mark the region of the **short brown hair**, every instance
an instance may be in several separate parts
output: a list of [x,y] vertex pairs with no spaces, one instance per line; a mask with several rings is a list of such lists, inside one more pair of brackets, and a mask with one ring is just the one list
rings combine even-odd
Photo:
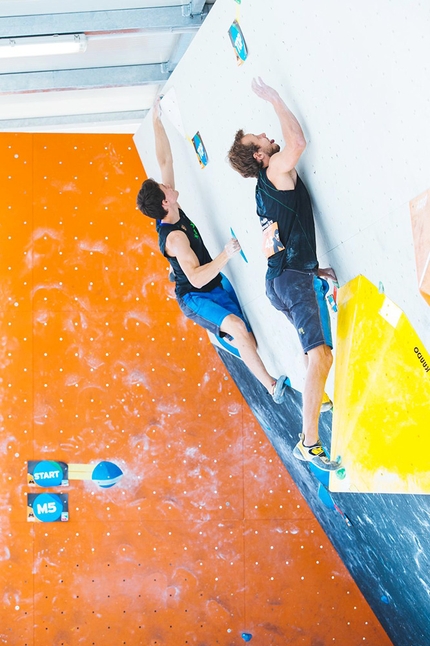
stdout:
[[143,182],[142,186],[137,196],[137,206],[142,213],[147,216],[154,219],[163,219],[167,214],[167,212],[162,205],[163,200],[165,199],[165,195],[159,184],[151,178],[149,178]]
[[244,178],[253,177],[257,177],[262,167],[262,163],[253,157],[254,153],[259,151],[259,147],[253,143],[246,145],[242,144],[242,140],[245,135],[244,131],[241,129],[236,132],[234,141],[228,153],[228,158],[232,167],[241,174]]

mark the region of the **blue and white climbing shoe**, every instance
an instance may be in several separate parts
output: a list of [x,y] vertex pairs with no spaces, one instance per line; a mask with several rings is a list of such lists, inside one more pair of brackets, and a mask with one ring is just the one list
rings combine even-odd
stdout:
[[341,465],[341,461],[331,461],[323,448],[320,440],[315,444],[308,447],[303,444],[304,434],[300,432],[299,436],[300,440],[296,445],[293,451],[293,456],[302,461],[310,462],[322,470],[327,471],[337,471]]
[[274,385],[272,393],[272,397],[275,403],[280,404],[285,401],[286,397],[287,389],[291,387],[291,383],[289,378],[285,375],[281,375],[278,379]]

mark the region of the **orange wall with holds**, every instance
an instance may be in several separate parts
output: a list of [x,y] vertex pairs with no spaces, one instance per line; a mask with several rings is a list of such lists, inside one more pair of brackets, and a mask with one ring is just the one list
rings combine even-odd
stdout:
[[[136,645],[243,645],[242,633],[248,633],[256,646],[293,644],[314,645],[338,644],[384,646],[390,643],[251,413],[207,338],[206,333],[183,318],[175,302],[166,263],[158,251],[154,225],[135,210],[135,197],[144,175],[130,136],[1,134],[0,229],[1,260],[0,315],[1,408],[0,439],[2,502],[0,509],[0,576],[4,587],[0,619],[0,643],[16,646]],[[125,474],[115,486],[104,490],[91,480],[73,481],[60,491],[69,493],[69,523],[35,523],[26,521],[27,493],[37,491],[26,484],[28,459],[52,459],[80,465],[112,460]]]

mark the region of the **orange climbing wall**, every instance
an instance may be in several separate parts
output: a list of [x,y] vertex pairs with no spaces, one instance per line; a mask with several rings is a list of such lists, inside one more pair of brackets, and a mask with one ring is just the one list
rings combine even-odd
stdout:
[[[12,646],[120,646],[243,645],[242,632],[252,633],[255,646],[294,644],[337,644],[387,646],[389,641],[267,440],[207,339],[207,335],[182,317],[173,298],[165,262],[157,251],[153,225],[135,210],[135,195],[144,175],[130,136],[4,134],[0,136],[0,243],[1,247],[0,328],[1,401],[0,442],[2,499],[0,507],[0,579],[2,583],[0,643]],[[102,489],[91,481],[72,481],[68,488],[70,521],[63,523],[31,523],[26,521],[26,460],[51,459],[83,464],[110,459],[124,470],[124,478],[111,489]]]

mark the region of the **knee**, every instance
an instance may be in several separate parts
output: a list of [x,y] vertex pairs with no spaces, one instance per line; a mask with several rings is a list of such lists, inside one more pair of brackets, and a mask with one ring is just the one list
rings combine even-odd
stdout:
[[221,328],[225,331],[235,339],[238,339],[248,337],[248,331],[245,324],[243,320],[237,316],[232,314],[227,316],[222,325]]
[[313,349],[308,353],[309,359],[312,363],[317,364],[324,371],[329,372],[333,363],[333,358],[332,351],[330,347],[326,345],[322,345]]
[[327,363],[327,364],[328,369],[329,371],[333,364],[333,357],[331,349],[327,346],[324,346],[327,348],[327,352],[325,354],[325,359]]
[[323,362],[324,366],[328,373],[331,368],[333,363],[333,357],[331,349],[327,346],[322,346],[324,349],[323,358]]

